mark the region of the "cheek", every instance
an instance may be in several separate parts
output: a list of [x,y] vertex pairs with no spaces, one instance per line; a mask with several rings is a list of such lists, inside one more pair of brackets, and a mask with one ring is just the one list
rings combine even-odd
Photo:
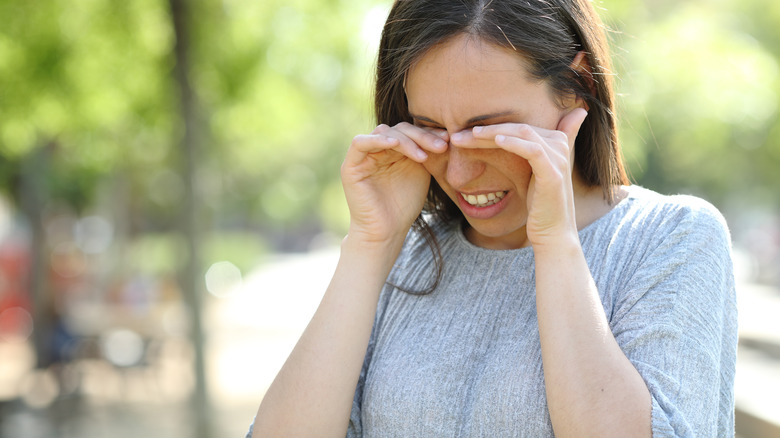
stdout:
[[428,159],[423,163],[423,167],[438,181],[442,175],[446,172],[446,160],[444,152],[440,154],[428,152]]
[[498,171],[513,182],[518,188],[527,187],[533,172],[529,162],[523,158],[511,153],[504,151],[500,151],[501,153],[497,154],[492,162]]

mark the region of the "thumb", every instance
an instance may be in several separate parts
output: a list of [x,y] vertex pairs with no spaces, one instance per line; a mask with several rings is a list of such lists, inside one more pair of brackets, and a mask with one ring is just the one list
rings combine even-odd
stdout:
[[573,148],[575,140],[581,126],[589,113],[584,108],[578,107],[571,111],[563,117],[560,120],[556,129],[566,134],[568,138],[570,147]]

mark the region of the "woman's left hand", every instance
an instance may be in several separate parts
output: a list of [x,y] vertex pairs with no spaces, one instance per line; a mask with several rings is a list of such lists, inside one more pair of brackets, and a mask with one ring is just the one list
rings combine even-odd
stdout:
[[527,199],[528,217],[526,227],[527,236],[532,246],[555,244],[558,240],[577,236],[577,227],[574,208],[574,196],[572,180],[574,142],[579,130],[587,115],[587,111],[581,108],[576,108],[562,117],[555,131],[524,124],[508,123],[475,127],[452,136],[452,146],[467,148],[499,148],[515,154],[527,160],[533,171],[528,188]]

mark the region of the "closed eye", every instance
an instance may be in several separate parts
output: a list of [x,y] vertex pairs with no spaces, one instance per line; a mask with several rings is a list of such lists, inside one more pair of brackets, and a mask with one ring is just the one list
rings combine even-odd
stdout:
[[[510,110],[477,116],[468,120],[462,129],[469,129],[475,126],[484,126],[508,122],[520,123],[517,119],[521,118],[520,117],[517,111]],[[419,127],[437,129],[446,129],[435,121],[424,116],[410,114],[414,125]]]
[[421,128],[436,129],[446,129],[435,124],[415,118],[413,118],[413,125]]

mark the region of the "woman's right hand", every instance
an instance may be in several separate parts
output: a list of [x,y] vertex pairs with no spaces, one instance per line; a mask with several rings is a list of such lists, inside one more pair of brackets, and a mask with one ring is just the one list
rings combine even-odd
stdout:
[[379,125],[370,135],[358,135],[352,142],[341,169],[341,176],[351,216],[349,235],[344,241],[334,275],[315,313],[298,342],[266,393],[255,418],[253,436],[345,436],[356,387],[366,353],[380,293],[410,226],[421,210],[427,193],[431,177],[422,164],[427,158],[426,152],[445,152],[448,138],[446,132],[420,128],[407,123],[401,123],[393,127]]
[[428,157],[426,151],[441,153],[447,149],[448,135],[446,130],[417,127],[404,121],[392,127],[383,124],[376,127],[371,134],[356,136],[352,142],[341,168],[341,178],[350,213],[350,223],[349,236],[368,243],[399,243],[404,239],[409,228],[422,209],[430,185],[430,175],[422,165]]

